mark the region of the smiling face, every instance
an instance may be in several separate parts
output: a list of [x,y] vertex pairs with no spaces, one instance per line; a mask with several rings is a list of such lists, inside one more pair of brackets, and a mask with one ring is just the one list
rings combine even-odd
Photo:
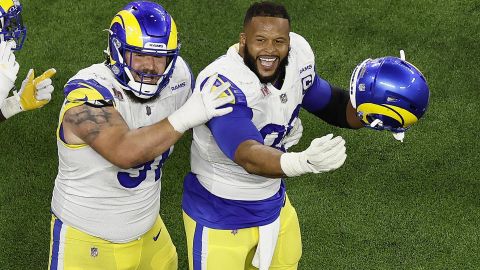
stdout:
[[[132,75],[135,81],[153,85],[157,83],[161,75],[165,72],[167,65],[167,56],[156,56],[134,52],[127,51],[125,55],[126,55],[126,62],[132,69]],[[143,81],[139,72],[144,73]]]
[[288,56],[290,40],[289,35],[290,30],[289,21],[283,18],[258,16],[253,18],[244,28],[244,32],[240,34],[240,46],[239,53],[244,59],[245,64],[256,74],[262,83],[273,83],[288,63]]

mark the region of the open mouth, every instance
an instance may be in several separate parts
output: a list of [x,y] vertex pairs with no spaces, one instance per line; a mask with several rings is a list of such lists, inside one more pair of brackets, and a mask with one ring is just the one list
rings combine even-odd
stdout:
[[257,58],[257,59],[259,66],[260,67],[264,70],[268,71],[275,70],[278,63],[278,57],[270,56],[261,56]]
[[158,77],[143,77],[143,81],[142,82],[146,84],[152,84],[152,85],[157,83],[159,79]]
[[154,85],[159,81],[160,77],[161,76],[150,74],[143,74],[143,76],[142,76],[137,72],[133,70],[132,69],[132,74],[135,81],[141,83]]

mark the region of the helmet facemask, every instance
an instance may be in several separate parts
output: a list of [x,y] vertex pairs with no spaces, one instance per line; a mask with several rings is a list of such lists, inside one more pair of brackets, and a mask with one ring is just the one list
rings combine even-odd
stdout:
[[[148,99],[158,95],[163,88],[167,85],[173,72],[178,54],[178,49],[174,50],[156,49],[148,49],[129,46],[124,42],[117,38],[115,34],[110,34],[109,50],[111,55],[115,55],[118,60],[110,67],[117,78],[117,79],[125,89],[130,91],[138,97],[144,99]],[[167,64],[165,70],[159,74],[151,74],[153,73],[134,69],[133,64],[133,56],[136,54],[147,55],[155,57],[167,57]],[[156,83],[153,84],[146,81],[154,81],[157,79]],[[135,80],[135,73],[137,76],[137,80]]]
[[22,6],[17,2],[19,1],[14,1],[15,4],[10,7],[6,12],[0,12],[0,42],[10,42],[12,45],[12,50],[20,50],[22,47],[25,40],[26,34],[26,28],[23,24],[22,15],[21,17]]

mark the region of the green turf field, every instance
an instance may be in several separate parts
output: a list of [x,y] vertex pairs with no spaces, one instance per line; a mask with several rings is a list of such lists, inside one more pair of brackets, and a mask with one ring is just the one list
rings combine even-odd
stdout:
[[[301,114],[305,129],[304,136],[294,150],[304,150],[312,139],[330,132],[344,137],[347,143],[348,159],[343,167],[332,173],[305,176],[287,180],[288,194],[297,211],[302,228],[303,254],[299,269],[480,269],[480,130],[475,123],[480,116],[478,63],[480,59],[480,2],[476,0],[443,0],[363,1],[343,0],[295,1],[284,1],[292,18],[293,30],[308,39],[316,54],[317,72],[332,83],[347,88],[352,69],[364,59],[398,54],[399,49],[404,49],[408,60],[422,70],[430,85],[431,103],[425,118],[408,132],[404,143],[399,143],[388,133],[369,130],[350,131],[331,127],[305,112]],[[57,170],[55,131],[58,114],[63,98],[62,88],[66,81],[80,69],[103,60],[107,34],[101,30],[108,28],[111,18],[128,1],[64,0],[23,0],[24,8],[23,18],[28,28],[27,40],[17,59],[21,66],[17,83],[18,87],[31,66],[39,73],[53,66],[59,71],[54,80],[55,89],[53,101],[41,110],[20,114],[0,125],[0,269],[46,269],[48,262],[51,193]],[[179,28],[182,45],[181,54],[190,64],[195,74],[220,55],[237,40],[249,1],[207,1],[179,0],[162,2],[173,16]],[[191,136],[187,136],[176,145],[175,152],[165,166],[161,204],[161,214],[176,245],[179,256],[179,269],[187,269],[185,240],[181,211],[182,177],[189,171],[188,154]]]

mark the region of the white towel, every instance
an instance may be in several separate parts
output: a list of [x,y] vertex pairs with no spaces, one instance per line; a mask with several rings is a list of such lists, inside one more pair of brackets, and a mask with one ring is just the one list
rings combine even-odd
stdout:
[[265,225],[259,227],[259,240],[255,254],[252,261],[252,265],[256,267],[260,270],[268,270],[270,266],[275,249],[277,242],[278,237],[280,228],[280,216],[276,220],[269,224]]

